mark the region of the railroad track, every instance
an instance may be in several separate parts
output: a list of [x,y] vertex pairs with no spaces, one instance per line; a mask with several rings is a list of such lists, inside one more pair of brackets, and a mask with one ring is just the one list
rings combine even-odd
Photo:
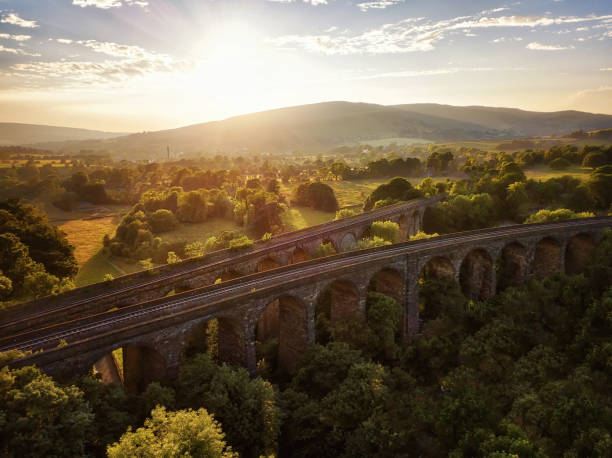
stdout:
[[203,287],[167,298],[157,299],[127,306],[115,311],[109,311],[0,338],[0,351],[5,351],[10,349],[33,350],[55,347],[59,341],[64,340],[69,343],[79,340],[80,336],[94,337],[99,332],[107,332],[109,328],[117,331],[128,325],[143,325],[152,320],[172,314],[185,312],[194,308],[231,301],[242,295],[246,301],[250,294],[282,285],[289,285],[305,279],[326,276],[335,270],[355,267],[371,262],[382,261],[402,255],[414,254],[451,247],[455,248],[478,241],[484,243],[496,239],[517,236],[537,235],[555,230],[578,228],[585,229],[612,226],[612,217],[604,217],[567,221],[559,223],[545,223],[514,226],[452,234],[435,238],[346,253],[278,268],[264,272],[253,274],[222,284]]
[[[161,273],[161,269],[151,269],[152,278],[139,281],[133,281],[124,287],[107,292],[89,295],[85,297],[73,299],[68,292],[65,302],[61,302],[40,312],[35,312],[15,316],[0,324],[0,334],[16,325],[26,323],[34,319],[44,319],[54,314],[71,310],[96,301],[107,301],[114,298],[122,298],[143,288],[149,288],[153,289],[172,281],[180,282],[183,277],[195,276],[205,271],[218,269],[264,255],[269,252],[291,248],[310,239],[326,235],[327,233],[358,226],[366,222],[397,215],[398,208],[406,210],[438,201],[443,197],[439,196],[429,199],[401,203],[378,210],[364,213],[339,220],[300,230],[278,235],[270,243],[260,245],[240,255],[231,256],[225,259],[210,262],[193,266],[191,261],[174,264],[171,273]],[[129,276],[116,279],[120,281],[128,280]]]

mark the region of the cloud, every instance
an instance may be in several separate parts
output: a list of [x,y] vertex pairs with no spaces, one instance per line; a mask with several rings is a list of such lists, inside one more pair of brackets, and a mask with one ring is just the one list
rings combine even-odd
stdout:
[[73,40],[69,39],[61,38],[59,38],[55,40],[58,41],[56,42],[63,44],[69,44],[73,43]]
[[1,18],[0,22],[15,25],[24,28],[35,28],[39,27],[36,21],[28,20],[23,19],[14,13],[10,13]]
[[4,52],[16,55],[30,56],[37,57],[41,56],[41,54],[37,53],[30,53],[22,49],[16,48],[7,48],[0,44],[0,52]]
[[20,42],[29,40],[32,37],[29,35],[15,35],[4,33],[0,33],[0,38],[3,39],[7,39],[16,41]]
[[607,67],[603,68],[598,69],[601,71],[612,71],[612,67]]
[[45,80],[50,84],[61,86],[84,86],[98,84],[122,82],[137,77],[143,77],[162,73],[183,72],[191,70],[195,67],[194,61],[176,59],[168,55],[146,50],[138,46],[120,44],[112,42],[99,42],[95,40],[73,41],[66,39],[56,39],[56,41],[67,44],[74,43],[90,48],[95,52],[116,58],[99,61],[90,60],[84,61],[72,61],[63,59],[58,61],[44,61],[13,64],[10,68],[14,72],[20,73],[23,79]]
[[381,73],[370,75],[360,76],[350,79],[357,80],[366,80],[384,78],[400,78],[421,77],[441,75],[450,74],[454,74],[464,72],[481,72],[502,71],[517,70],[515,69],[503,69],[488,67],[482,67],[464,68],[455,67],[451,68],[446,68],[422,70],[415,71],[411,70]]
[[574,49],[574,46],[549,45],[542,44],[535,42],[530,42],[526,47],[527,49],[539,51],[558,51]]
[[571,16],[506,16],[490,17],[490,10],[473,15],[437,21],[432,21],[421,18],[412,18],[384,25],[355,34],[337,31],[316,35],[288,35],[270,38],[266,41],[277,47],[294,49],[299,48],[309,52],[333,55],[373,54],[388,54],[435,50],[435,45],[449,35],[457,33],[472,33],[475,29],[496,28],[529,28],[546,27],[571,23],[606,21],[612,19],[612,15],[579,17]]
[[357,6],[360,10],[365,12],[369,9],[384,9],[390,6],[393,6],[399,3],[405,2],[402,0],[376,0],[374,1],[370,1],[359,3],[358,2]]
[[113,42],[100,42],[96,40],[82,40],[77,42],[77,43],[91,49],[95,52],[104,54],[115,57],[119,57],[131,59],[154,59],[160,57],[167,58],[168,56],[148,51],[138,46],[120,44]]
[[499,43],[517,41],[515,42],[521,41],[524,39],[521,37],[500,37],[490,41],[490,43]]
[[[301,0],[305,3],[308,3],[314,6],[323,5],[324,5],[328,4],[327,0]],[[278,3],[292,3],[296,1],[297,0],[269,0],[267,1]]]
[[[72,4],[84,8],[89,6],[93,6],[97,8],[103,9],[118,8],[124,5],[121,0],[73,0]],[[143,8],[147,7],[149,5],[148,1],[144,0],[125,0],[125,4],[131,6],[139,6]]]

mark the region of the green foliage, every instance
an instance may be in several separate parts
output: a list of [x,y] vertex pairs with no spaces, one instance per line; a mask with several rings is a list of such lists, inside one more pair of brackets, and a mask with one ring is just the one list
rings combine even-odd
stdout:
[[422,231],[420,231],[416,233],[416,234],[409,237],[409,240],[413,241],[414,240],[420,240],[429,239],[433,237],[437,237],[440,235],[437,233],[429,234]]
[[489,226],[494,217],[496,211],[494,199],[488,194],[475,194],[470,197],[462,195],[456,195],[447,201],[438,203],[430,212],[426,212],[424,220],[425,231],[431,233],[436,232],[442,234],[480,228]]
[[299,185],[294,192],[293,203],[296,205],[301,205],[324,211],[334,211],[338,210],[338,203],[333,190],[329,185],[319,182],[314,182],[310,183],[304,183]]
[[229,442],[241,455],[254,456],[275,454],[280,424],[280,414],[276,399],[276,394],[271,384],[259,378],[252,379],[244,368],[234,368],[227,365],[217,366],[207,354],[201,353],[181,365],[177,385],[177,394],[179,405],[195,408],[203,407],[214,414],[224,427]]
[[567,159],[560,157],[553,160],[549,163],[550,168],[556,170],[564,170],[568,168],[572,165]]
[[0,371],[0,455],[8,457],[50,456],[83,456],[87,442],[90,438],[92,422],[94,417],[87,402],[83,398],[83,394],[76,386],[61,386],[32,366],[11,370],[4,366]]
[[389,241],[387,241],[380,237],[376,236],[372,237],[368,237],[360,239],[357,243],[356,249],[362,250],[365,249],[383,246],[393,244]]
[[397,177],[379,186],[369,195],[364,204],[364,210],[370,210],[374,208],[375,203],[382,200],[391,199],[398,201],[404,201],[414,199],[422,196],[422,192],[414,188],[413,188],[409,181],[403,178]]
[[110,282],[114,280],[114,276],[110,273],[108,273],[104,275],[103,280],[105,282]]
[[229,242],[229,249],[233,251],[238,251],[247,250],[253,248],[254,242],[245,235],[240,236],[240,237],[233,239]]
[[370,229],[370,235],[373,237],[379,237],[388,242],[395,243],[399,240],[399,233],[400,229],[398,224],[391,221],[376,221],[371,224]]
[[559,209],[555,210],[541,210],[529,216],[525,221],[526,224],[531,223],[554,222],[565,220],[580,218],[586,218],[596,216],[592,213],[588,212],[575,213],[570,210],[566,209]]
[[160,456],[169,457],[186,457],[227,458],[237,456],[225,442],[224,435],[218,422],[204,408],[194,411],[190,409],[168,413],[164,407],[158,407],[151,411],[151,418],[146,420],[144,426],[135,431],[129,430],[121,437],[120,441],[108,447],[108,457],[113,458],[144,457]]
[[159,233],[166,232],[174,230],[178,226],[178,222],[176,218],[172,212],[168,210],[164,209],[160,209],[152,213],[149,218],[149,222],[154,233]]
[[338,253],[331,242],[326,242],[328,243],[321,243],[316,249],[313,255],[313,258],[317,258],[329,256],[330,256]]
[[267,243],[271,241],[272,239],[272,234],[268,232],[266,232],[261,238],[262,242]]
[[358,214],[357,210],[345,208],[345,209],[338,210],[335,215],[334,220],[338,220],[340,219],[349,217]]
[[177,263],[182,261],[180,257],[174,252],[173,251],[169,251],[167,257],[167,264],[172,264]]
[[200,240],[192,243],[186,244],[184,249],[186,257],[189,258],[195,257],[199,257],[203,256],[206,252],[204,244]]
[[8,298],[11,294],[13,290],[13,284],[11,279],[3,275],[1,269],[0,271],[0,300],[4,300]]
[[147,258],[149,259],[143,259],[139,261],[140,264],[143,270],[149,270],[154,268],[151,258]]

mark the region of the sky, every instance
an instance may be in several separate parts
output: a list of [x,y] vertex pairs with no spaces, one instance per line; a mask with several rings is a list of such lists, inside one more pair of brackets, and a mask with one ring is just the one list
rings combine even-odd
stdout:
[[121,132],[151,131],[220,119],[235,115],[287,106],[336,100],[386,104],[425,103],[502,106],[541,111],[576,110],[612,114],[612,2],[608,0],[525,0],[521,1],[431,0],[0,0],[0,121],[45,124]]

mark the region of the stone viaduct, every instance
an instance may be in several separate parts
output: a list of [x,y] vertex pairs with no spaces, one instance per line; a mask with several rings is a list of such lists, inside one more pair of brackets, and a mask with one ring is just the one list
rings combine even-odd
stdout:
[[[394,297],[404,308],[401,330],[404,339],[410,340],[418,334],[420,325],[419,314],[418,281],[420,276],[449,277],[456,280],[467,297],[476,300],[486,299],[505,287],[519,285],[531,277],[543,277],[557,272],[578,273],[583,269],[593,248],[607,227],[612,227],[612,216],[559,222],[511,226],[459,233],[428,239],[345,253],[271,269],[218,284],[197,288],[186,292],[35,329],[25,333],[0,338],[0,350],[11,348],[44,350],[10,363],[15,367],[33,364],[61,379],[85,373],[95,365],[107,381],[121,380],[129,391],[139,392],[151,381],[173,376],[187,348],[196,341],[202,341],[210,324],[216,323],[218,360],[242,365],[256,373],[258,356],[255,343],[273,337],[278,339],[278,363],[280,368],[291,369],[302,352],[315,341],[315,321],[317,313],[327,313],[332,321],[365,314],[367,291],[377,291]],[[110,352],[118,348],[123,348],[123,370],[121,374]],[[329,301],[329,310],[321,311],[322,297]]]
[[400,224],[400,242],[421,230],[425,209],[436,204],[443,196],[431,198],[399,203],[391,206],[296,231],[280,234],[268,242],[256,241],[253,249],[243,252],[235,252],[227,249],[208,254],[201,258],[194,258],[142,272],[120,277],[110,282],[99,283],[79,288],[60,295],[37,299],[17,308],[0,313],[0,336],[4,333],[30,329],[39,325],[60,322],[90,314],[103,312],[111,308],[120,307],[162,297],[172,291],[184,291],[212,284],[219,278],[225,281],[249,274],[310,259],[320,243],[331,243],[338,252],[345,251],[353,247],[368,231],[372,222],[390,220]]

